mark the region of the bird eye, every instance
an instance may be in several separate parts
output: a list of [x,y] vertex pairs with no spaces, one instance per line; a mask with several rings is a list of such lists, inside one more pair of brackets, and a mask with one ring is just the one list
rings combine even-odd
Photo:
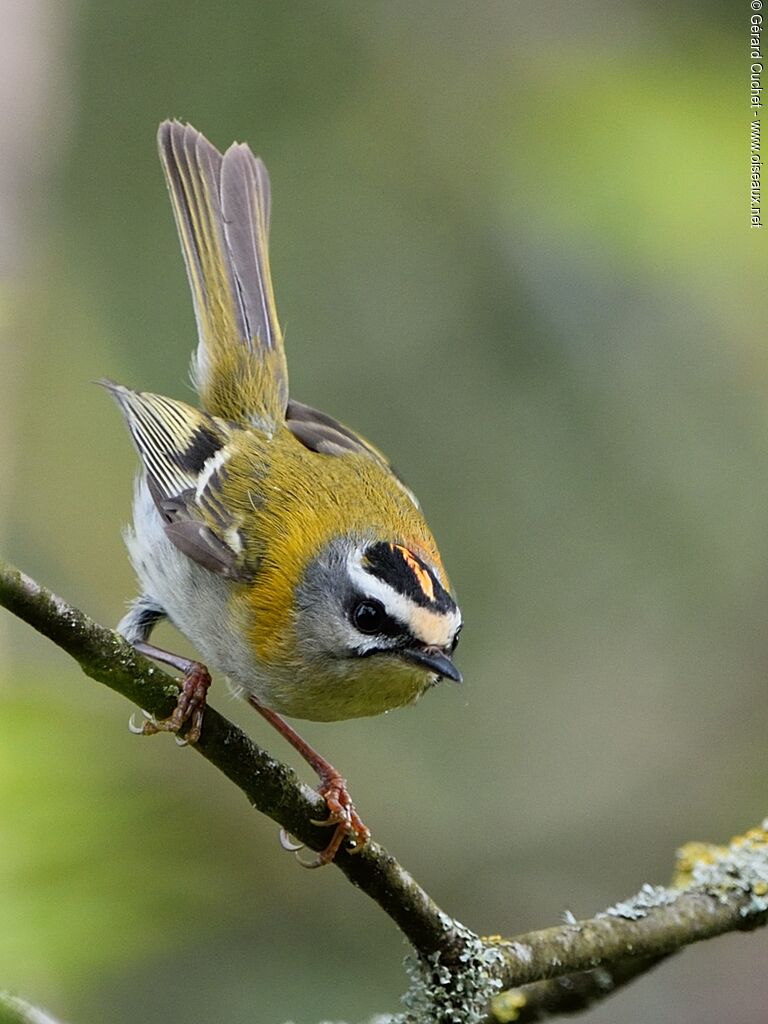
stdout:
[[383,606],[379,601],[367,599],[358,602],[353,608],[351,618],[354,625],[362,634],[373,634],[381,632],[385,624],[387,617]]

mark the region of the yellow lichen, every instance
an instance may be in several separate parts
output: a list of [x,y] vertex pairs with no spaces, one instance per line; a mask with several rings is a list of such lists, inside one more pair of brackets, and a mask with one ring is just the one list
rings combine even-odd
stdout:
[[678,849],[676,853],[675,870],[672,882],[674,888],[685,888],[691,885],[694,868],[698,865],[705,864],[713,864],[728,851],[728,847],[697,841],[690,841]]
[[756,827],[749,830],[745,833],[745,837],[753,843],[762,844],[768,843],[768,830],[764,827]]
[[743,834],[732,836],[727,847],[699,842],[689,842],[678,850],[673,886],[679,889],[699,887],[720,898],[734,890],[744,897],[744,905],[739,909],[743,917],[752,914],[764,914],[768,909],[768,820],[760,826],[748,829]]
[[521,1011],[527,1003],[527,999],[523,992],[518,989],[510,989],[494,997],[491,1002],[491,1014],[499,1024],[510,1024],[518,1019]]

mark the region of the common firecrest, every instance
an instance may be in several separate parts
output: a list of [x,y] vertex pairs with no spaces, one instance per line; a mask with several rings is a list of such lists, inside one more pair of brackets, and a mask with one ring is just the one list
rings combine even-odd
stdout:
[[158,129],[159,150],[190,282],[199,337],[191,374],[203,408],[104,381],[121,408],[143,467],[135,491],[133,528],[125,536],[142,592],[117,628],[141,652],[181,670],[184,678],[176,712],[166,721],[146,721],[142,732],[184,729],[187,741],[199,740],[209,676],[206,667],[148,644],[153,626],[167,618],[192,641],[206,664],[219,671],[299,750],[318,773],[335,834],[313,865],[330,862],[347,836],[359,850],[370,834],[353,807],[343,777],[299,737],[280,714],[322,722],[373,715],[411,703],[440,679],[462,680],[452,660],[462,622],[433,538],[414,496],[376,447],[326,414],[289,398],[283,338],[275,307],[268,255],[270,185],[266,167],[245,144],[233,144],[223,155],[191,126],[167,120]]

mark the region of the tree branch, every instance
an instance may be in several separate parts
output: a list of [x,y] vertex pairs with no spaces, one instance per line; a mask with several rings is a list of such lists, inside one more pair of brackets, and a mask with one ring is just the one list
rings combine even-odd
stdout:
[[[495,941],[504,958],[498,975],[505,986],[515,987],[582,971],[620,963],[629,959],[658,958],[698,941],[734,931],[750,931],[768,922],[768,820],[761,826],[733,839],[727,848],[692,843],[680,850],[676,885],[669,888],[645,885],[638,894],[589,920],[569,922],[560,926],[521,935],[512,940]],[[695,851],[699,859],[690,862],[691,850]]]
[[[174,679],[137,652],[113,631],[101,626],[15,568],[0,560],[0,603],[67,652],[88,676],[104,684],[159,719],[171,715],[180,689]],[[227,776],[243,792],[251,805],[278,823],[311,849],[322,850],[328,843],[327,831],[310,823],[327,815],[325,803],[314,791],[300,781],[292,769],[276,760],[213,708],[206,708],[201,739],[193,748]],[[463,944],[453,922],[385,849],[373,841],[357,854],[340,851],[334,863],[358,886],[380,905],[422,955],[439,951],[451,956]]]
[[[645,886],[636,896],[591,919],[504,939],[499,936],[482,939],[448,916],[383,847],[373,841],[356,855],[341,850],[334,864],[393,919],[416,950],[417,959],[411,963],[412,986],[405,999],[408,1021],[504,1022],[540,1020],[549,1015],[582,1009],[649,970],[664,957],[688,944],[730,931],[748,930],[765,924],[768,916],[768,823],[723,847],[692,845],[684,848],[674,888]],[[171,714],[179,689],[171,677],[136,652],[115,633],[99,625],[19,571],[0,561],[0,603],[66,651],[89,676],[103,683],[160,719]],[[328,836],[310,820],[324,814],[325,803],[288,768],[266,753],[234,725],[209,706],[205,712],[201,739],[193,748],[238,786],[251,804],[314,850],[323,849]]]
[[492,1000],[491,1013],[484,1018],[483,1024],[531,1024],[559,1015],[580,1013],[642,976],[667,959],[666,955],[658,957],[618,962],[609,969],[603,968],[567,975],[554,979],[527,984],[504,991]]

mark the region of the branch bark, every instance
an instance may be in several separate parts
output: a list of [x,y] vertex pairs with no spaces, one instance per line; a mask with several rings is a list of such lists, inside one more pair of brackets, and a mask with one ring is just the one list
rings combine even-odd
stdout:
[[[411,1009],[402,1020],[477,1022],[531,1021],[587,1007],[647,971],[666,956],[688,944],[730,931],[747,930],[766,924],[768,914],[768,823],[723,847],[697,846],[672,888],[645,886],[636,896],[587,921],[573,922],[507,939],[498,936],[482,939],[448,916],[387,850],[373,841],[356,855],[341,850],[334,864],[391,917],[418,953],[411,971],[413,984],[404,1001]],[[98,624],[18,570],[0,561],[0,603],[74,657],[83,671],[160,719],[171,714],[179,689],[173,679],[130,647],[115,633]],[[325,803],[288,768],[267,753],[211,707],[205,710],[202,737],[193,748],[239,787],[250,803],[312,849],[321,850],[328,839],[323,829],[311,824],[311,818],[323,817]]]
[[[504,962],[499,975],[504,984],[517,986],[616,963],[629,958],[657,958],[692,943],[733,931],[748,931],[765,924],[768,917],[764,897],[755,897],[752,884],[741,886],[749,863],[746,859],[739,869],[739,882],[734,887],[735,876],[728,878],[726,871],[713,871],[709,882],[688,891],[648,886],[633,899],[591,919],[522,935],[512,940],[499,940],[499,948],[503,950]],[[764,848],[755,858],[760,874],[768,876],[768,847],[763,842]],[[756,881],[759,892],[763,887]]]
[[492,1001],[492,1013],[484,1018],[483,1024],[506,1024],[511,1021],[517,1024],[531,1024],[564,1014],[576,1014],[584,1011],[648,972],[661,963],[668,959],[669,955],[620,962],[609,968],[599,968],[544,981],[532,983],[505,990]]

